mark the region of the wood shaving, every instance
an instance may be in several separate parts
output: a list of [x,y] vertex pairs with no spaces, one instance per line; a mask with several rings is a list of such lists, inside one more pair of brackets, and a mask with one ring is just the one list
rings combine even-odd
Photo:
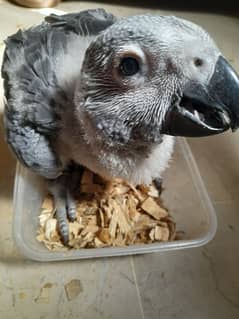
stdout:
[[57,235],[56,231],[57,227],[57,223],[56,219],[51,218],[46,221],[45,228],[45,236],[47,240],[50,240]]
[[148,192],[148,195],[152,197],[158,198],[159,196],[159,192],[154,185],[150,185]]
[[111,238],[109,228],[104,228],[100,230],[97,236],[99,240],[106,244],[110,244],[111,242]]
[[39,296],[34,299],[35,303],[41,303],[48,304],[49,302],[49,289],[45,288],[41,288],[41,290]]
[[42,204],[42,210],[45,211],[51,212],[52,211],[54,206],[53,204],[53,200],[51,196],[47,196],[44,200]]
[[82,292],[83,292],[83,288],[81,283],[80,280],[76,279],[73,279],[64,286],[67,299],[70,301],[74,299]]
[[153,198],[149,197],[141,204],[141,208],[147,213],[153,217],[157,220],[159,220],[162,218],[166,217],[168,214],[166,210],[159,206],[159,205]]
[[95,237],[94,240],[95,247],[99,248],[102,247],[106,247],[107,245],[101,241],[100,242],[99,238]]
[[117,210],[113,210],[113,212],[109,225],[109,232],[111,237],[114,238],[115,238],[116,234],[116,230],[118,221],[118,217]]
[[120,179],[115,179],[109,182],[85,169],[82,175],[79,187],[79,193],[76,199],[77,209],[77,217],[75,222],[69,222],[69,241],[68,246],[64,246],[59,235],[57,225],[53,200],[51,196],[47,196],[43,201],[39,218],[39,230],[36,239],[40,242],[44,244],[47,249],[55,251],[64,251],[69,249],[96,248],[100,248],[112,246],[119,247],[136,244],[147,244],[155,242],[162,242],[176,240],[176,225],[166,208],[164,208],[159,197],[159,193],[155,185],[142,185],[134,186]]
[[103,228],[104,228],[105,222],[104,224],[105,217],[104,219],[104,214],[102,210],[103,209],[99,209],[100,221],[100,227]]

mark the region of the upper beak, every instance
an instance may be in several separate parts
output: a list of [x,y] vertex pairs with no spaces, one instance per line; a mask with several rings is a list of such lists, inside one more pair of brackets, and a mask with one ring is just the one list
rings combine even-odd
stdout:
[[220,56],[216,64],[214,72],[207,87],[198,84],[192,83],[185,88],[182,98],[178,104],[172,106],[167,113],[163,126],[162,133],[165,134],[177,136],[199,137],[217,134],[225,131],[230,128],[234,131],[239,127],[239,77],[224,57]]

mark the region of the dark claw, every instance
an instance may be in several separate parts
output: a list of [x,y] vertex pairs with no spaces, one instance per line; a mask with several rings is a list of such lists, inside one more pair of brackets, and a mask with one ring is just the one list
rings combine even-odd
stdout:
[[70,221],[72,222],[76,220],[76,208],[70,207],[72,208],[67,208],[67,214]]
[[162,188],[163,179],[159,177],[155,179],[154,178],[153,182],[159,193],[159,195],[162,193],[163,187]]

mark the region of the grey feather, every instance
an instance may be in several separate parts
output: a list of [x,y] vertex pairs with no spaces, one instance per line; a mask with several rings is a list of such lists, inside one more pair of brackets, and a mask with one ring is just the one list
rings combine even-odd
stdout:
[[47,178],[55,178],[61,174],[62,168],[60,163],[57,158],[49,141],[45,135],[39,133],[33,128],[27,125],[23,127],[19,126],[17,121],[13,120],[9,121],[5,119],[7,131],[7,141],[11,146],[13,151],[19,160],[26,166],[34,171],[38,174]]
[[52,28],[62,29],[80,34],[82,36],[96,35],[100,32],[104,30],[115,22],[116,18],[112,14],[108,13],[103,9],[99,8],[101,9],[83,11],[79,13],[72,14],[68,14],[60,16],[52,14],[44,19],[51,24]]
[[68,47],[68,43],[72,38],[72,34],[78,33],[78,37],[92,34],[96,34],[113,23],[115,19],[111,14],[107,14],[103,9],[86,11],[76,14],[68,14],[61,17],[51,16],[42,24],[24,31],[20,30],[5,41],[6,45],[3,59],[2,74],[6,99],[5,116],[5,123],[7,140],[16,155],[21,162],[39,174],[49,178],[55,178],[62,170],[62,166],[53,148],[55,137],[60,134],[61,126],[61,118],[66,110],[72,109],[73,101],[73,92],[64,87],[58,78],[57,69],[57,65],[59,58],[71,54]]

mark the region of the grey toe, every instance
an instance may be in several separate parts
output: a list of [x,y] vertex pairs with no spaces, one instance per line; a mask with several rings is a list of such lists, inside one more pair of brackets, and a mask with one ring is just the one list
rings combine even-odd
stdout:
[[76,220],[76,205],[75,200],[71,194],[70,191],[67,191],[67,197],[66,199],[67,203],[66,201],[67,215],[69,220],[72,221]]
[[58,229],[62,240],[65,246],[66,245],[67,245],[69,241],[69,228],[67,220],[67,216],[65,206],[61,208],[58,208],[56,211],[56,216],[58,224]]

